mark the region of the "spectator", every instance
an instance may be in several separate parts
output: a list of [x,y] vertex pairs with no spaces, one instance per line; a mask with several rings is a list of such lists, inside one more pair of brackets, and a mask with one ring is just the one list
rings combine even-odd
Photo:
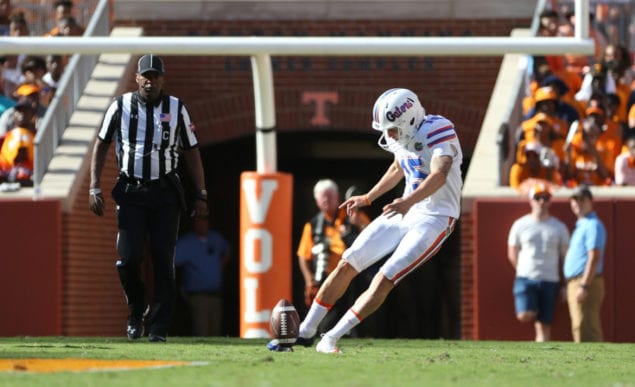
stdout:
[[35,111],[31,101],[23,96],[16,104],[13,112],[15,127],[8,132],[4,138],[0,152],[0,179],[3,181],[14,182],[18,182],[23,186],[30,186],[33,184],[31,179],[33,170],[34,154],[34,146],[35,124],[34,125]]
[[[546,75],[540,82],[540,87],[541,91],[535,90],[533,98],[534,106],[529,108],[525,116],[526,118],[530,118],[536,113],[535,100],[537,92],[541,101],[548,100],[544,98],[548,95],[550,99],[555,99],[557,102],[555,111],[557,117],[569,124],[579,119],[580,117],[580,104],[570,97],[569,88],[563,80],[554,75]],[[524,106],[530,102],[528,101],[523,101]],[[555,91],[555,97],[552,92],[552,91]]]
[[59,87],[59,83],[64,70],[64,63],[62,55],[58,55],[48,54],[46,60],[46,67],[47,71],[44,75],[42,79],[48,86],[55,90]]
[[[594,28],[594,15],[591,11],[589,15],[589,37],[594,40],[594,54],[590,56],[565,53],[564,57],[567,69],[572,72],[577,74],[580,76],[584,73],[584,69],[593,64],[603,51],[607,44],[606,39],[602,32]],[[564,11],[563,15],[566,22],[559,27],[558,36],[570,37],[574,36],[575,26],[576,21],[573,9]]]
[[566,185],[573,187],[583,184],[590,185],[611,185],[611,176],[609,168],[605,164],[605,159],[595,146],[601,134],[601,129],[595,121],[593,117],[586,117],[582,121],[581,127],[576,128],[567,149],[567,153],[566,162],[567,168]]
[[608,76],[608,72],[605,66],[600,63],[595,63],[584,75],[582,84],[575,96],[575,100],[582,104],[586,105],[591,98],[592,95],[597,94],[604,95],[611,93],[616,93],[616,86],[614,78],[612,76]]
[[558,186],[562,185],[562,177],[558,171],[559,163],[558,159],[550,148],[544,147],[537,141],[523,141],[519,144],[516,158],[516,162],[511,166],[509,182],[511,187],[521,191],[525,191],[524,187],[530,179],[536,179],[543,180],[552,185]]
[[600,316],[605,290],[603,274],[604,258],[604,252],[606,245],[606,230],[602,222],[597,216],[593,207],[593,196],[588,186],[580,185],[574,191],[570,200],[571,210],[577,218],[576,225],[571,236],[569,248],[565,257],[563,271],[567,284],[567,298],[571,322],[572,335],[575,342],[595,342],[603,340],[603,335]]
[[193,220],[193,230],[185,234],[177,241],[175,253],[175,267],[181,270],[182,286],[182,292],[189,308],[192,325],[192,333],[197,336],[222,336],[223,308],[223,271],[229,262],[231,250],[229,243],[220,233],[209,229],[209,221],[204,218]]
[[[25,97],[31,101],[36,113],[35,116],[35,123],[37,129],[37,121],[45,115],[46,108],[40,105],[40,89],[37,85],[31,84],[24,84],[17,88],[15,95],[19,99]],[[14,108],[7,108],[0,116],[0,137],[2,136],[15,126],[13,119],[14,119],[13,112]]]
[[611,121],[617,124],[616,129],[618,132],[622,133],[622,137],[625,138],[627,130],[628,130],[627,121],[623,121],[618,117],[616,113],[619,108],[621,102],[620,97],[613,93],[607,93],[605,100],[605,116],[607,121]]
[[555,91],[549,87],[541,87],[535,92],[536,102],[536,107],[535,114],[531,117],[521,122],[520,131],[518,135],[517,144],[523,139],[529,142],[538,141],[542,145],[551,148],[558,158],[562,160],[565,156],[565,139],[570,123],[557,117],[557,96]]
[[12,10],[11,0],[0,0],[0,36],[10,36],[9,30],[10,31],[11,16]]
[[46,72],[46,62],[44,58],[40,56],[34,55],[30,55],[25,57],[21,65],[21,70],[23,78],[23,83],[38,84],[38,86],[42,86],[42,79]]
[[61,19],[69,17],[73,17],[73,12],[74,4],[72,0],[55,0],[53,4],[53,8],[54,24],[53,28],[49,31],[48,36],[59,36],[61,32],[60,33],[59,27],[59,23]]
[[[619,97],[620,103],[618,108],[615,113],[621,122],[627,122],[628,102],[631,91],[631,84],[632,80],[631,67],[632,66],[631,55],[626,47],[620,44],[609,44],[603,51],[602,55],[599,59],[599,63],[606,69],[607,76],[611,77],[615,86],[615,93]],[[607,91],[605,94],[611,93]]]
[[[316,205],[320,211],[310,221],[305,224],[297,251],[299,266],[303,276],[305,285],[304,298],[306,306],[310,307],[319,288],[326,278],[337,266],[345,249],[350,246],[358,234],[370,221],[364,212],[356,211],[351,217],[347,217],[345,209],[337,209],[341,203],[339,189],[336,183],[329,179],[322,179],[315,184],[313,192]],[[318,328],[318,333],[322,333],[331,328],[333,324],[344,313],[352,295],[348,292],[344,297],[333,306]]]
[[615,184],[623,186],[635,186],[635,134],[631,134],[626,138],[625,144],[627,151],[622,153],[616,158],[615,165]]
[[61,18],[58,22],[58,31],[56,35],[50,35],[53,36],[63,37],[76,36],[82,36],[84,33],[84,28],[78,24],[75,18],[71,16]]
[[22,64],[21,68],[24,80],[24,84],[33,84],[39,86],[39,106],[45,111],[48,106],[53,95],[53,92],[50,86],[43,81],[43,78],[46,73],[46,60],[42,56],[30,55],[25,58]]
[[540,342],[551,340],[551,328],[556,300],[558,296],[560,279],[559,270],[561,262],[568,249],[569,233],[564,223],[549,213],[551,193],[547,185],[543,184],[536,184],[529,192],[531,212],[516,220],[509,231],[508,242],[508,258],[516,274],[513,290],[515,301],[516,318],[521,322],[526,323],[530,322],[534,324],[535,332],[535,341]]
[[601,128],[601,133],[595,146],[602,158],[604,164],[607,168],[611,178],[614,178],[614,165],[616,157],[622,152],[623,138],[622,127],[616,122],[606,118],[604,107],[598,104],[591,103],[585,113],[595,124]]
[[[5,60],[3,64],[2,74],[5,88],[4,95],[11,96],[19,85],[24,82],[21,69],[21,65],[26,55],[24,54],[20,54],[18,55],[12,55],[5,57]],[[10,19],[11,20],[9,34],[12,37],[29,36],[29,29],[23,10],[16,10],[12,12]]]

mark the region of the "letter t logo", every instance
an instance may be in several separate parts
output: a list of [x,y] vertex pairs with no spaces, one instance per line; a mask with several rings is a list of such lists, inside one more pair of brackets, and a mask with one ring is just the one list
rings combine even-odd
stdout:
[[325,111],[326,103],[329,102],[334,104],[338,104],[339,96],[337,92],[313,92],[305,91],[302,95],[302,103],[306,105],[311,103],[315,103],[315,113],[310,122],[313,126],[325,126],[330,124],[330,120],[327,116]]

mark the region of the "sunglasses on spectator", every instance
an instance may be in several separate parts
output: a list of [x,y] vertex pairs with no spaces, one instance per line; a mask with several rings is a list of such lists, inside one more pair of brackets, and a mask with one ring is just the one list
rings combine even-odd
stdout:
[[541,200],[546,201],[550,201],[551,197],[550,195],[537,195],[532,198],[536,201],[540,201]]

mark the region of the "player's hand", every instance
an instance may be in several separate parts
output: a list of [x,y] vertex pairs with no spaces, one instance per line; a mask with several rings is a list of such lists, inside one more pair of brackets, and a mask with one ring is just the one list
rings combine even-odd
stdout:
[[398,198],[392,201],[394,202],[388,204],[383,207],[382,215],[386,216],[388,219],[394,216],[400,214],[405,215],[408,211],[411,206],[411,204],[407,201],[402,198]]
[[105,202],[101,192],[97,193],[90,193],[89,196],[89,209],[95,214],[101,217],[103,215],[105,207]]
[[356,210],[360,208],[368,205],[368,203],[365,195],[358,195],[356,196],[352,196],[341,204],[338,208],[346,208],[347,214],[349,217],[353,216]]

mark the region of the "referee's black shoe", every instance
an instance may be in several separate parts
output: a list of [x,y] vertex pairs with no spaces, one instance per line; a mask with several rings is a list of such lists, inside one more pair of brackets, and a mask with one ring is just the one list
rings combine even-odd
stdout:
[[140,316],[132,315],[134,314],[129,315],[127,325],[127,334],[128,340],[134,341],[140,339],[144,335],[145,327],[145,317],[149,312],[149,307],[148,305],[143,314]]
[[150,333],[149,336],[149,342],[160,343],[166,342],[167,341],[167,337],[165,336],[157,335]]

